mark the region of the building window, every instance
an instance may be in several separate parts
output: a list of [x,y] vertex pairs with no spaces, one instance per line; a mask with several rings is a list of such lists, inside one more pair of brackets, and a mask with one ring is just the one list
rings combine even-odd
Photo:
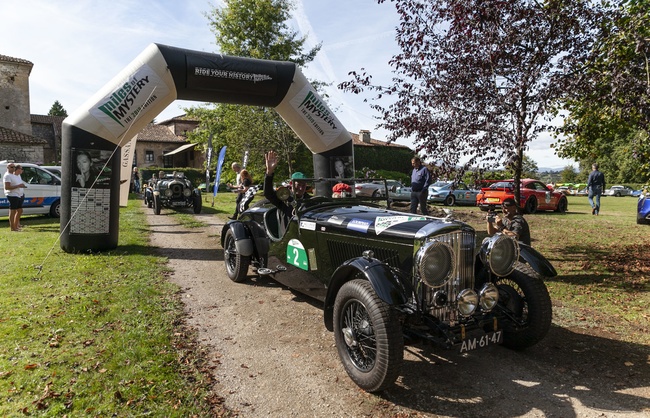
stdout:
[[154,152],[151,150],[146,150],[145,153],[145,163],[153,163],[154,161]]

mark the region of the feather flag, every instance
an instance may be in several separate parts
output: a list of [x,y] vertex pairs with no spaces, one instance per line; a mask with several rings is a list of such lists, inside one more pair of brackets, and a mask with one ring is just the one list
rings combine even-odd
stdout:
[[220,180],[221,172],[223,164],[225,159],[226,153],[226,146],[223,146],[221,150],[220,151],[217,164],[215,176],[215,182],[214,187],[213,194],[215,197],[217,193]]

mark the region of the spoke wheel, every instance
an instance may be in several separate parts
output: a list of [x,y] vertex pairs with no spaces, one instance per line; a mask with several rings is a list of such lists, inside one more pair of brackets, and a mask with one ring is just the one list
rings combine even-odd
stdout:
[[522,349],[532,346],[544,338],[550,328],[552,316],[552,304],[547,288],[537,273],[527,264],[518,263],[516,269],[508,276],[498,279],[495,283],[499,291],[499,306],[504,314],[502,321],[504,328],[504,346],[514,349]]
[[346,371],[350,377],[358,386],[367,391],[372,392],[380,391],[393,384],[399,374],[403,358],[403,335],[395,313],[390,307],[377,296],[369,282],[365,280],[355,279],[344,284],[337,295],[334,308],[334,330],[337,349],[341,360]]
[[224,259],[228,277],[235,282],[243,282],[247,277],[248,268],[250,263],[250,257],[243,256],[237,252],[235,242],[235,238],[231,230],[229,229],[226,234],[224,241]]

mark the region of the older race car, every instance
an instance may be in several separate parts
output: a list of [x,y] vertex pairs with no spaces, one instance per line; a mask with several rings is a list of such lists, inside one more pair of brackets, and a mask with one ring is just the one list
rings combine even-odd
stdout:
[[[200,190],[193,186],[190,180],[184,177],[183,173],[176,173],[176,172],[159,179],[151,192],[152,196],[151,201],[155,215],[160,215],[162,207],[177,209],[178,208],[193,208],[193,212],[196,214],[200,213],[202,208],[202,199]],[[147,198],[149,192],[145,189],[145,203],[149,202]]]
[[[280,209],[267,203],[249,209],[223,227],[221,237],[227,274],[235,282],[246,281],[251,265],[256,275],[264,275],[322,302],[326,329],[332,331],[340,359],[350,378],[362,389],[372,392],[383,390],[393,384],[400,373],[405,343],[429,342],[464,352],[499,344],[515,349],[524,349],[542,340],[549,330],[552,313],[551,301],[542,277],[556,276],[554,267],[536,250],[499,233],[477,244],[475,229],[459,221],[409,214],[391,210],[380,201],[375,204],[357,197],[334,199],[327,197],[313,197],[305,200],[293,200],[293,216],[288,220]],[[291,201],[290,192],[284,187],[275,191],[281,201]]]

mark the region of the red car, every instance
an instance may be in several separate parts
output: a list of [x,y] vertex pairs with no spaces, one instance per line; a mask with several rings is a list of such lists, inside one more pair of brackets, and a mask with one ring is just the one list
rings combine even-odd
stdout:
[[[526,213],[530,214],[540,211],[545,211],[552,210],[558,212],[566,212],[568,208],[568,202],[566,197],[563,193],[553,190],[540,181],[532,179],[522,179],[520,189],[520,200],[519,205]],[[477,196],[477,205],[483,211],[487,211],[492,208],[499,207],[506,198],[514,198],[514,180],[510,179],[496,182],[489,187],[480,189],[482,190]]]

